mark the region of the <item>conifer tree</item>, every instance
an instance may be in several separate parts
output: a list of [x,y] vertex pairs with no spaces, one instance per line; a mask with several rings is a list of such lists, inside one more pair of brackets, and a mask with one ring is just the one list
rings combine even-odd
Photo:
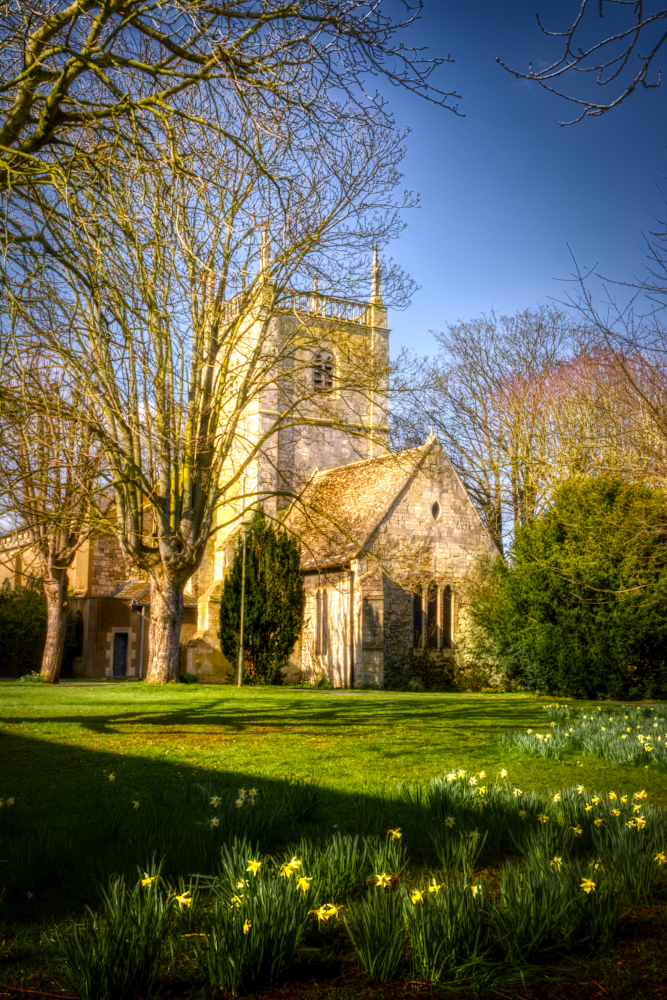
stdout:
[[[281,669],[285,666],[298,638],[302,623],[305,600],[300,562],[300,549],[297,541],[267,522],[263,509],[259,508],[255,513],[248,530],[246,548],[244,627],[245,679],[260,683],[281,683]],[[221,599],[220,632],[221,650],[234,665],[238,656],[240,632],[243,543],[240,537],[231,571],[225,582]]]

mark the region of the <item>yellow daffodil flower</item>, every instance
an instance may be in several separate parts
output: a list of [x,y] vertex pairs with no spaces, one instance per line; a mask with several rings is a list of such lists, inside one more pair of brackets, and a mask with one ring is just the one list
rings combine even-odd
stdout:
[[302,876],[296,879],[296,884],[301,891],[305,892],[309,890],[310,886],[310,882],[312,881],[312,877]]
[[317,909],[308,912],[317,915],[318,922],[327,922],[331,917],[336,917],[341,910],[346,908],[341,905],[337,906],[333,904],[327,903],[328,904],[323,904]]
[[473,840],[474,841],[476,841],[479,837],[480,836],[477,830],[473,830],[469,835],[469,838]]
[[641,791],[633,793],[633,798],[638,800],[642,800],[647,798],[647,793],[645,790],[641,790]]
[[132,805],[135,810],[140,808],[140,802],[137,800],[133,800]]
[[449,816],[445,819],[445,825],[450,828],[454,827],[455,823],[455,818],[450,816]]
[[584,786],[580,784],[578,785],[577,786],[577,791],[580,795],[581,794],[585,791],[585,786]]
[[479,786],[477,790],[480,795],[484,795],[486,792],[486,786]]
[[562,868],[562,857],[558,856],[554,856],[554,857],[550,862],[550,866],[556,868],[559,872]]
[[628,802],[628,797],[627,795],[625,796],[621,796],[621,797],[620,801],[625,804]]
[[234,905],[238,908],[240,908],[242,904],[242,897],[241,897],[236,894],[234,894],[231,898],[230,903]]
[[522,820],[526,818],[528,814],[526,810],[519,810],[518,816],[522,819]]
[[561,794],[562,793],[558,792],[553,796],[553,801],[556,802],[560,802],[561,800]]
[[643,807],[641,804],[634,804],[633,807],[633,812],[636,813],[640,812]]
[[237,808],[242,808],[245,802],[245,798],[237,798],[239,799],[235,800],[235,804]]
[[179,905],[179,909],[181,909],[185,906],[186,907],[190,907],[192,903],[192,899],[188,891],[180,895],[175,895],[175,898]]
[[248,934],[250,930],[252,925],[250,920],[246,919],[243,926],[243,931],[244,935]]
[[636,825],[636,820],[633,818],[626,822],[626,826],[631,829],[635,827]]
[[616,792],[612,791],[608,793],[608,796],[610,800],[616,800],[617,798]]
[[582,881],[580,886],[583,891],[588,894],[592,891],[595,891],[596,886],[594,881],[592,879],[584,878]]
[[660,865],[667,864],[667,857],[664,851],[659,853],[654,857],[654,861]]
[[533,733],[533,730],[532,729],[528,729],[527,731],[527,735],[528,733],[529,735]]
[[469,785],[474,786],[477,784],[477,778],[476,776],[472,776],[469,780]]
[[499,773],[501,778],[505,778],[506,777],[508,772],[506,772],[508,771],[504,768],[503,767]]
[[113,772],[108,775],[108,779],[110,782],[114,782],[115,780],[115,775]]
[[599,827],[605,822],[604,818],[598,818],[594,820],[594,826]]
[[597,805],[601,800],[602,799],[598,796],[594,796],[590,799],[593,805]]
[[570,828],[576,836],[581,836],[583,832],[583,830],[581,826],[575,826],[577,827],[572,827]]
[[219,825],[219,820],[217,817],[213,817],[209,819],[208,823],[211,827],[212,828],[217,828]]
[[615,808],[611,810],[614,816],[619,816],[621,811]]
[[263,862],[253,859],[248,859],[246,872],[249,872],[255,875],[260,871]]
[[515,797],[519,797],[523,794],[521,789],[515,787],[513,790],[513,793]]
[[210,805],[215,808],[220,804],[221,800],[220,796],[215,795],[210,798]]
[[452,772],[446,775],[446,780],[450,783],[455,782],[457,777],[456,773]]
[[393,840],[400,840],[402,836],[401,828],[392,829],[388,830],[388,835],[390,835]]
[[149,886],[158,879],[159,876],[155,875],[156,876],[150,876],[144,871],[144,876],[141,881],[142,888]]
[[644,817],[640,816],[636,817],[636,824],[638,829],[644,829],[646,825],[646,821]]
[[236,884],[237,889],[244,889],[249,883],[245,880],[241,879],[237,879]]
[[593,805],[589,804],[585,806],[585,812],[588,812],[592,810],[593,809]]
[[426,890],[415,890],[410,893],[410,897],[413,904],[421,903]]
[[444,883],[440,884],[436,884],[435,878],[431,878],[431,883],[428,888],[429,893],[433,893],[437,894],[439,891],[439,889],[443,887]]
[[280,867],[281,874],[289,878],[301,867],[301,861],[293,857],[289,862],[282,863]]
[[486,776],[485,771],[481,771],[478,773],[478,777],[481,779],[485,778]]
[[376,887],[385,887],[391,884],[391,875],[389,875],[384,872],[378,875],[374,875],[375,883]]
[[547,824],[549,821],[549,816],[544,813],[540,813],[542,814],[538,814],[537,818],[539,822],[543,824]]
[[470,884],[466,886],[472,893],[473,897],[476,897],[479,892],[480,886],[478,885],[474,885]]

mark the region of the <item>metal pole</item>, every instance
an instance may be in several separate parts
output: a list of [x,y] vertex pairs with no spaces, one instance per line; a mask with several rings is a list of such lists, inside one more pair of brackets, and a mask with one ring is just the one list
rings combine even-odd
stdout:
[[242,687],[244,660],[244,614],[245,592],[246,549],[246,545],[247,533],[244,529],[243,540],[242,571],[241,606],[240,613],[240,633],[237,686]]

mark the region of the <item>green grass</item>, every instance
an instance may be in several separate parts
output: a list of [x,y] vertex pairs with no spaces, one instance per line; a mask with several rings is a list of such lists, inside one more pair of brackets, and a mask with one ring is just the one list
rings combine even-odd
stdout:
[[[403,825],[410,852],[410,878],[421,878],[437,864],[429,838],[419,826],[414,787],[410,802],[396,785],[414,786],[453,769],[485,771],[490,782],[506,767],[509,781],[526,793],[581,784],[588,790],[630,792],[645,788],[650,804],[667,807],[667,774],[655,770],[610,763],[580,752],[568,760],[555,761],[513,756],[498,738],[518,728],[545,727],[544,700],[525,695],[416,694],[268,688],[258,689],[195,685],[154,688],[132,683],[100,684],[25,685],[0,683],[0,798],[15,797],[15,805],[0,809],[0,841],[10,822],[21,835],[12,839],[14,872],[24,867],[23,890],[31,883],[31,851],[41,859],[40,886],[30,899],[1,863],[0,915],[15,928],[0,954],[7,962],[9,981],[19,983],[36,974],[41,984],[58,982],[63,970],[39,942],[51,927],[100,904],[100,889],[114,873],[134,874],[136,863],[148,868],[152,851],[167,853],[166,876],[174,878],[202,870],[185,841],[197,823],[208,834],[201,786],[225,798],[229,815],[243,821],[231,804],[239,789],[256,787],[277,845],[341,833],[386,837],[387,827]],[[317,820],[311,820],[312,805],[307,778],[318,781]],[[274,821],[272,801],[278,810],[286,788],[290,803]],[[337,958],[323,978],[337,974]]]

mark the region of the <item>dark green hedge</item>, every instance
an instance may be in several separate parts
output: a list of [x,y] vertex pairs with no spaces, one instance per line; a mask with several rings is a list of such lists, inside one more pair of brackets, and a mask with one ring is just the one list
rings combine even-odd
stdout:
[[549,693],[579,697],[645,698],[667,695],[667,516],[662,493],[611,476],[566,482],[557,492],[549,508],[540,517],[518,530],[506,565],[499,559],[490,568],[484,598],[471,601],[471,615],[486,635],[503,671],[522,685]]
[[[0,588],[0,674],[4,676],[19,676],[34,671],[39,673],[46,635],[46,600],[40,585],[30,587]],[[68,612],[68,622],[62,673],[66,676],[71,670],[72,661],[76,655],[80,655],[81,635],[81,615],[70,608]]]

